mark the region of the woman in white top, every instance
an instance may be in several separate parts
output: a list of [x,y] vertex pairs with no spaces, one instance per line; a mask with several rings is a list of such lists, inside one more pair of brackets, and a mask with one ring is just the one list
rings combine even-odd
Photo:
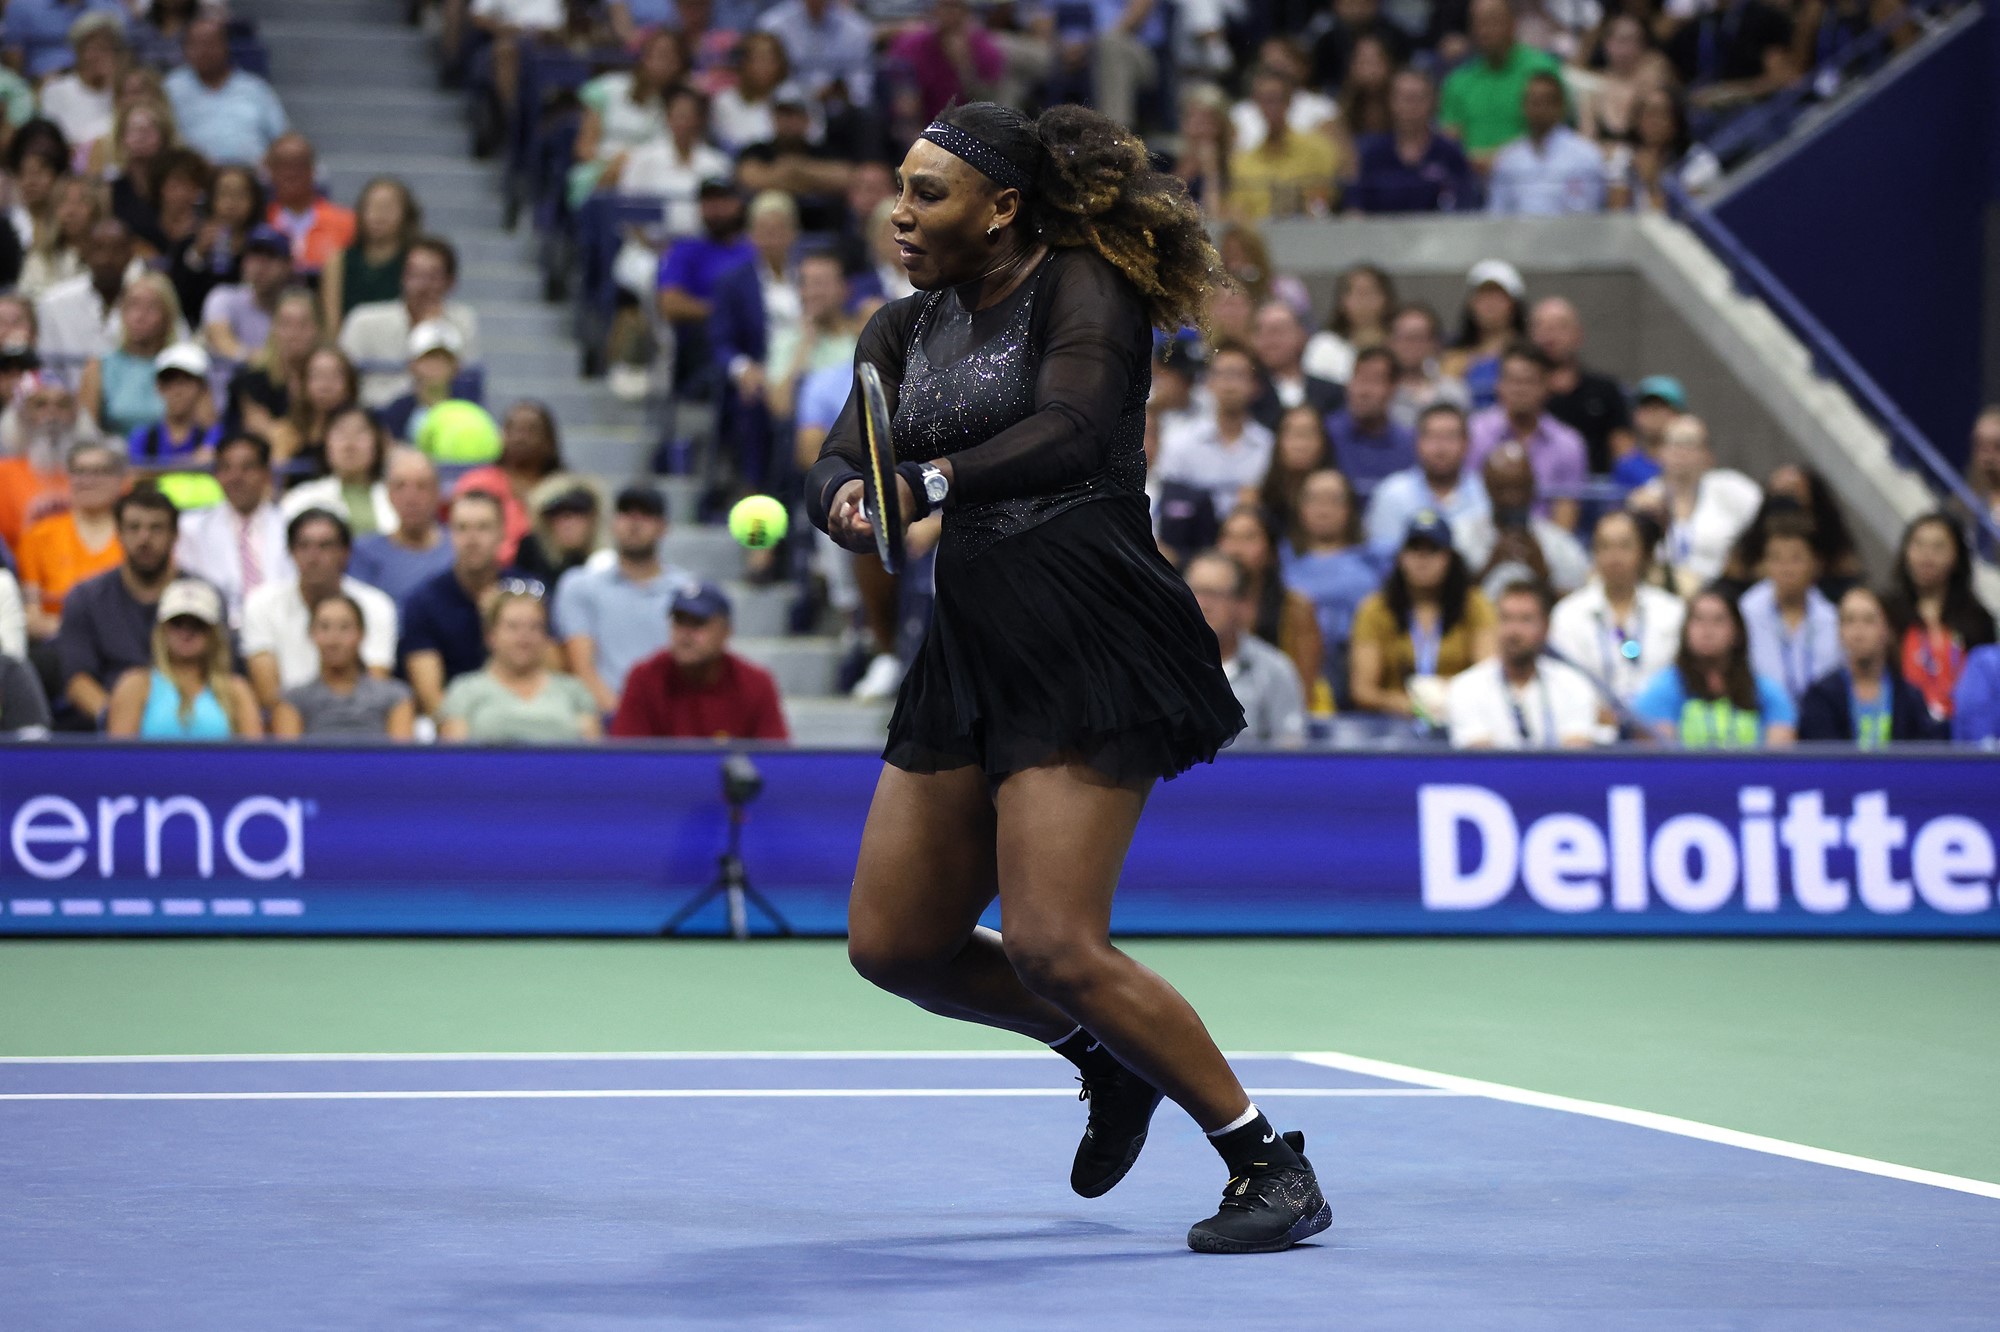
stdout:
[[286,493],[279,508],[288,522],[306,509],[321,509],[344,517],[357,538],[364,535],[393,535],[401,524],[382,477],[386,441],[381,430],[364,408],[351,404],[337,411],[328,422],[325,450],[328,475],[294,487]]
[[114,120],[114,84],[127,52],[123,24],[116,15],[92,11],[77,19],[70,28],[70,40],[76,57],[72,70],[50,79],[40,90],[41,114],[59,127],[74,147],[84,150],[111,132]]
[[50,287],[86,271],[81,256],[81,244],[105,213],[104,197],[97,183],[85,177],[66,176],[54,181],[43,212],[36,220],[34,242],[26,258],[16,291],[33,299],[45,293]]
[[[1339,117],[1339,108],[1332,98],[1307,86],[1308,66],[1296,44],[1282,37],[1265,40],[1259,50],[1259,62],[1284,74],[1293,87],[1286,109],[1287,128],[1296,133],[1329,133]],[[1251,99],[1245,98],[1235,103],[1230,112],[1233,146],[1239,150],[1252,150],[1261,146],[1266,138],[1267,126],[1262,114]]]
[[26,658],[27,644],[25,609],[18,581],[10,571],[0,567],[0,657]]
[[744,35],[736,55],[737,75],[735,84],[716,93],[712,103],[710,125],[712,138],[726,151],[735,154],[748,144],[768,141],[774,137],[773,112],[775,94],[791,76],[791,66],[782,42],[773,32],[757,31]]
[[1387,342],[1389,322],[1397,304],[1394,282],[1384,270],[1372,264],[1360,264],[1343,271],[1336,280],[1333,304],[1324,329],[1312,335],[1303,351],[1301,365],[1308,376],[1346,384],[1359,351]]
[[1674,662],[1686,610],[1679,597],[1644,580],[1650,560],[1642,518],[1626,511],[1612,511],[1598,520],[1592,541],[1593,576],[1587,585],[1556,603],[1551,618],[1548,644],[1561,658],[1588,674],[1623,705],[1629,705],[1648,679]]
[[700,182],[711,177],[731,177],[731,160],[705,140],[710,105],[703,93],[683,85],[667,93],[666,130],[610,160],[603,174],[600,188],[614,188],[627,196],[659,196],[663,198],[665,231],[672,236],[696,235],[701,229],[697,197]]
[[1660,451],[1661,475],[1628,497],[1628,505],[1655,518],[1664,532],[1656,556],[1670,588],[1686,598],[1719,575],[1738,536],[1753,521],[1762,502],[1762,488],[1742,472],[1715,466],[1706,424],[1691,414],[1678,417],[1665,431]]
[[574,147],[574,163],[568,180],[571,207],[580,206],[597,187],[608,163],[664,132],[667,92],[686,78],[690,67],[680,36],[669,28],[652,29],[641,46],[632,69],[609,72],[587,82],[577,93],[585,111]]

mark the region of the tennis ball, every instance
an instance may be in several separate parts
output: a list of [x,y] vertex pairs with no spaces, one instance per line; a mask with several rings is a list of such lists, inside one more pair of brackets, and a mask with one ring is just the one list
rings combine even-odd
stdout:
[[767,495],[752,495],[741,500],[731,509],[727,525],[733,537],[745,547],[755,550],[770,548],[784,538],[788,524],[787,512],[779,501]]
[[435,461],[449,465],[487,463],[498,458],[501,447],[500,431],[493,418],[482,407],[469,401],[453,399],[439,403],[428,411],[413,443]]

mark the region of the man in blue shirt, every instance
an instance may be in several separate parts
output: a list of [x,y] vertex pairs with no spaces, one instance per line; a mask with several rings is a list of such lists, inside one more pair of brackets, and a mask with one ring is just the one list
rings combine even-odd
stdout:
[[1378,483],[1370,497],[1366,513],[1365,529],[1368,547],[1386,567],[1403,543],[1410,521],[1422,510],[1434,511],[1449,523],[1490,512],[1490,503],[1480,479],[1464,469],[1469,445],[1464,412],[1454,405],[1437,402],[1418,416],[1415,443],[1416,466],[1393,473]]
[[611,535],[615,562],[600,564],[596,559],[563,575],[555,602],[554,632],[564,654],[567,669],[589,689],[603,714],[615,713],[631,667],[668,647],[669,609],[677,593],[699,582],[687,571],[662,564],[658,548],[668,526],[665,501],[656,488],[635,484],[621,490],[615,498]]
[[1347,405],[1327,418],[1328,434],[1333,445],[1336,464],[1358,488],[1370,488],[1392,474],[1417,465],[1414,432],[1394,422],[1390,415],[1396,372],[1393,355],[1384,347],[1367,348],[1357,357],[1347,385]]
[[352,576],[387,593],[400,606],[418,585],[452,568],[453,545],[437,519],[440,486],[435,464],[428,456],[409,446],[398,446],[389,453],[384,479],[389,499],[400,521],[394,533],[379,533],[361,538],[354,546],[347,572]]
[[1966,659],[1953,696],[1952,738],[1960,743],[1981,742],[1990,745],[2000,740],[2000,645],[1987,645],[1973,649]]
[[286,114],[274,90],[263,79],[233,66],[225,25],[220,19],[203,18],[190,25],[183,45],[187,63],[163,82],[183,139],[215,163],[255,164],[261,162],[272,143],[289,129]]
[[499,500],[483,491],[467,491],[453,499],[449,522],[454,554],[452,567],[413,588],[403,604],[399,650],[404,672],[422,714],[435,717],[448,683],[457,677],[480,669],[488,658],[481,615],[481,600],[501,581],[500,550],[504,533],[504,515]]
[[700,183],[698,201],[703,234],[676,239],[661,260],[657,281],[657,307],[660,317],[672,327],[675,340],[675,382],[678,387],[711,373],[713,359],[706,325],[713,311],[715,293],[720,275],[755,259],[756,251],[744,234],[744,202],[733,184],[725,179],[713,178]]
[[873,95],[875,33],[872,25],[844,0],[783,0],[760,18],[758,28],[776,35],[784,46],[794,75],[815,98],[824,97],[830,85],[839,80],[844,85],[848,100],[859,107],[871,104]]
[[1453,211],[1475,204],[1478,192],[1465,153],[1456,141],[1438,132],[1435,123],[1436,92],[1429,75],[1414,69],[1402,69],[1392,78],[1389,94],[1389,131],[1360,137],[1356,144],[1356,176],[1345,196],[1346,205],[1360,213],[1407,213]]
[[1606,186],[1603,154],[1596,145],[1564,124],[1565,91],[1558,75],[1539,71],[1528,77],[1522,96],[1522,111],[1527,133],[1499,150],[1492,166],[1488,210],[1495,214],[1545,216],[1602,211]]
[[70,69],[75,61],[69,38],[72,25],[85,14],[99,12],[126,19],[127,12],[121,0],[11,0],[5,6],[4,25],[0,25],[0,46],[18,57],[22,71],[30,81],[37,82],[50,75]]

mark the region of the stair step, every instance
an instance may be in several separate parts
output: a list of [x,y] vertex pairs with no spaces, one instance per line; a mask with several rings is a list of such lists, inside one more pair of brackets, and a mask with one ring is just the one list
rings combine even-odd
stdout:
[[789,633],[791,606],[797,594],[790,586],[761,586],[733,579],[723,585],[732,605],[732,629],[735,636],[759,639],[785,639]]
[[[569,467],[604,479],[608,489],[649,472],[658,432],[644,405],[618,401],[603,382],[582,380],[572,308],[544,302],[538,240],[527,226],[511,233],[502,229],[502,165],[471,158],[466,97],[438,89],[431,38],[404,23],[405,0],[235,0],[234,11],[258,22],[272,52],[273,80],[296,126],[314,141],[330,195],[351,205],[368,179],[387,174],[407,181],[424,205],[426,228],[452,240],[461,260],[459,295],[480,313],[489,406],[497,412],[525,397],[546,401],[557,416]],[[727,582],[737,603],[738,631],[746,641],[771,644],[787,693],[813,695],[829,689],[835,664],[829,643],[787,647],[793,591],[742,584],[744,553],[722,529],[693,523],[699,487],[691,477],[658,478],[676,525],[663,547],[667,559],[702,577]]]
[[673,528],[664,539],[661,547],[663,559],[703,579],[722,581],[741,577],[743,570],[745,553],[724,528],[717,526],[688,526]]
[[[488,164],[440,152],[414,151],[384,145],[381,150],[364,153],[344,152],[320,152],[317,163],[321,172],[333,176],[346,176],[364,180],[375,175],[392,174],[423,180],[427,193],[444,183],[477,186],[481,192],[497,192],[494,174]],[[455,128],[448,134],[454,146],[463,148],[464,134]],[[394,131],[371,128],[367,133],[384,139],[392,138]],[[421,132],[446,137],[444,131],[410,127],[412,133]]]
[[732,650],[766,668],[776,677],[782,697],[787,699],[830,695],[835,689],[840,651],[837,639],[830,636],[757,638],[732,638]]
[[894,700],[875,702],[854,701],[840,695],[814,696],[792,696],[783,697],[782,703],[793,743],[800,745],[848,748],[876,748],[884,742]]

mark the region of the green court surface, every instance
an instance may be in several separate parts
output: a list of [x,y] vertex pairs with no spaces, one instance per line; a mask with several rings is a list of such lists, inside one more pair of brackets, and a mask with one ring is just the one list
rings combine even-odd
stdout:
[[[1226,1050],[1331,1050],[1670,1115],[1925,1169],[2000,1183],[2000,1139],[1992,1131],[2000,1085],[2000,944],[1943,942],[1468,940],[1181,941],[1133,941],[1126,946],[1185,990]],[[849,971],[839,942],[469,941],[14,941],[0,944],[0,1056],[192,1053],[1019,1049],[1019,1039],[928,1015],[871,989]]]

